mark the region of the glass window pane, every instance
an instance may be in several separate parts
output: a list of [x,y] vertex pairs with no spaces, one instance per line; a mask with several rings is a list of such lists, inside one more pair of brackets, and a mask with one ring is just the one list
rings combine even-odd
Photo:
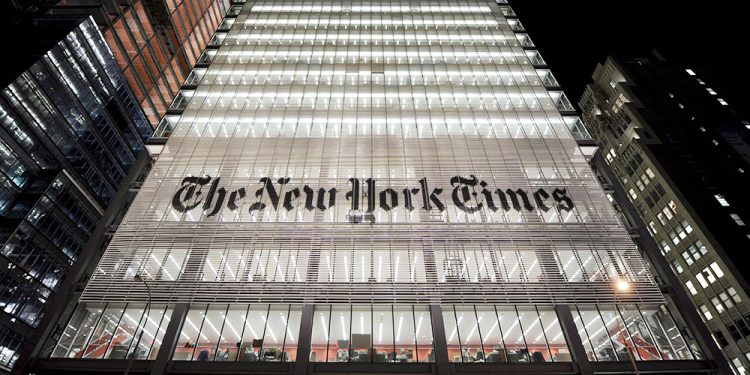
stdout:
[[331,310],[330,335],[330,342],[327,361],[330,362],[348,362],[350,345],[349,339],[351,311],[349,306],[333,306]]
[[[163,336],[166,330],[172,310],[163,305],[156,305],[146,309],[146,316],[141,323],[142,325],[137,334],[140,338],[140,340],[135,358],[140,360],[151,359],[155,359],[162,342]],[[142,335],[139,331],[143,329]]]
[[242,335],[244,324],[244,317],[247,311],[247,305],[241,304],[230,305],[225,317],[224,324],[222,330],[219,348],[219,353],[216,357],[216,361],[236,361],[238,356],[238,352],[240,348],[244,348],[244,343],[242,339]]
[[458,325],[458,333],[461,345],[461,354],[463,362],[475,362],[481,358],[484,359],[484,353],[481,346],[481,339],[478,330],[477,317],[473,306],[462,306],[460,307],[456,307],[456,313]]
[[635,350],[640,358],[647,361],[652,360],[662,360],[660,351],[656,346],[650,332],[635,306],[631,305],[618,305],[622,317],[625,321],[625,325],[630,333],[632,342],[635,344]]
[[415,330],[416,334],[417,354],[417,358],[419,362],[435,362],[433,347],[433,333],[431,323],[431,315],[428,306],[414,306],[414,314],[416,325]]
[[[375,306],[373,309],[373,318],[372,327],[374,336],[373,339],[373,344],[375,351],[375,356],[372,361],[379,362],[392,362],[397,360],[398,353],[394,348],[394,318],[392,314],[392,306]],[[357,315],[355,312],[355,322]]]
[[224,319],[228,305],[210,305],[205,314],[205,317],[197,343],[193,360],[202,361],[213,361],[218,356],[217,349],[219,342],[220,331],[223,326]]
[[[371,356],[373,339],[372,334],[372,314],[370,306],[353,306],[351,322],[350,361],[355,362],[371,362]],[[392,317],[389,313],[384,320],[390,319],[390,333],[384,332],[383,339],[391,342],[390,347],[392,347]]]
[[597,309],[591,308],[583,308],[579,309],[581,320],[580,320],[583,325],[585,336],[581,336],[585,345],[590,344],[592,351],[586,353],[590,360],[603,361],[618,361],[607,330],[601,317]]
[[241,358],[242,361],[258,361],[262,359],[261,352],[264,345],[263,341],[265,325],[264,317],[268,310],[268,305],[250,305],[246,316],[243,316],[244,321],[243,342],[243,348]]
[[[539,307],[538,310],[540,318],[552,357],[553,362],[571,362],[572,360],[570,352],[565,340],[558,318],[553,308],[549,307]],[[590,346],[586,346],[587,350]]]
[[203,323],[203,317],[205,313],[206,307],[205,305],[201,306],[191,306],[186,317],[175,352],[173,356],[173,360],[191,360],[194,352],[201,326]]
[[664,355],[664,358],[669,359],[689,360],[694,358],[691,352],[675,324],[672,318],[666,310],[666,307],[662,305],[657,309],[642,309],[641,312],[645,319],[659,347]]
[[283,347],[286,331],[286,315],[288,311],[288,306],[284,305],[273,305],[268,312],[268,316],[263,315],[263,319],[266,323],[263,344],[263,360],[273,362],[288,361],[288,353],[283,353]]
[[623,361],[630,361],[627,347],[632,347],[632,342],[619,314],[616,314],[612,307],[607,308],[600,308],[600,313],[603,320],[606,324],[606,329],[610,334],[611,340],[615,348],[616,356],[616,360]]
[[482,339],[482,344],[484,351],[484,358],[485,362],[507,362],[507,356],[502,339],[502,334],[496,312],[494,306],[476,306],[479,327]]
[[503,340],[505,344],[506,353],[509,362],[528,362],[528,351],[523,336],[519,318],[513,306],[497,306],[497,312],[500,323],[500,327],[503,333]]
[[461,353],[461,348],[459,342],[458,331],[455,312],[453,306],[443,306],[443,318],[445,330],[448,356],[450,362],[462,362]]
[[311,351],[309,361],[312,362],[326,362],[327,358],[327,349],[329,338],[330,308],[329,306],[316,306],[313,321],[313,327],[311,343]]
[[[418,354],[416,350],[415,322],[414,320],[415,316],[413,311],[412,306],[393,306],[394,315],[393,320],[395,328],[395,341],[396,352],[399,356],[400,362],[418,362]],[[424,359],[426,362],[427,352]]]
[[79,304],[68,324],[51,356],[54,357],[79,358],[82,354],[81,350],[93,331],[94,327],[101,315],[103,309],[103,305],[93,305]]
[[298,343],[297,341],[300,328],[302,310],[302,306],[291,306],[286,316],[281,317],[283,318],[286,328],[286,336],[284,346],[284,352],[287,356],[283,360],[292,362],[296,361]]
[[523,330],[525,339],[527,346],[529,357],[532,362],[547,362],[551,361],[551,356],[548,349],[543,329],[535,307],[523,306],[525,307],[518,307],[518,311],[521,322],[520,325]]
[[108,306],[104,312],[91,337],[88,342],[81,358],[94,359],[104,358],[105,352],[112,338],[112,334],[117,326],[124,311],[123,306]]

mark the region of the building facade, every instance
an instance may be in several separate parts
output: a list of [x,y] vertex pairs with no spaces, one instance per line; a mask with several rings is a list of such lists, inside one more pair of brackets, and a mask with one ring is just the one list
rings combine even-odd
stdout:
[[171,118],[169,139],[91,278],[65,331],[54,341],[50,356],[35,363],[35,374],[122,371],[145,373],[434,373],[438,374],[515,372],[586,374],[635,371],[701,373],[727,373],[712,360],[711,347],[693,342],[680,315],[666,310],[662,294],[609,202],[573,136],[583,131],[573,110],[509,6],[485,1],[424,2],[293,1],[255,1],[238,8],[236,20],[214,37],[221,45],[206,55],[211,61],[194,84],[181,90],[183,112]]
[[8,50],[17,51],[13,59],[4,65],[0,97],[0,243],[0,371],[10,371],[49,310],[49,305],[61,291],[64,279],[91,256],[86,248],[106,210],[117,200],[120,185],[127,183],[130,170],[136,165],[152,130],[96,26],[91,19],[41,18],[23,28],[2,28],[3,44]]
[[747,374],[750,356],[747,338],[750,334],[747,279],[736,266],[743,263],[742,249],[750,245],[750,234],[743,220],[750,217],[746,188],[748,184],[750,125],[738,119],[725,100],[694,71],[666,61],[657,56],[649,58],[609,58],[595,70],[593,83],[588,86],[580,102],[584,120],[601,153],[596,159],[599,168],[611,172],[611,183],[619,185],[625,194],[621,204],[633,205],[637,212],[635,216],[645,224],[647,233],[658,244],[658,250],[649,255],[653,260],[660,256],[667,261],[677,280],[674,286],[683,288],[736,373]]

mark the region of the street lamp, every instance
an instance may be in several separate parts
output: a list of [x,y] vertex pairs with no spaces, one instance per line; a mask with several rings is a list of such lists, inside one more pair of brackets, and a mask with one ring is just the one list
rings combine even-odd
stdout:
[[[622,325],[620,317],[620,314],[617,302],[618,302],[619,292],[626,292],[630,290],[630,284],[627,280],[623,279],[619,279],[615,284],[614,304],[615,308],[615,318],[618,323],[618,327],[620,331],[620,335],[626,335],[627,333],[626,329]],[[632,349],[627,343],[627,339],[625,339],[624,344],[635,375],[640,375],[639,371],[636,364],[635,357],[632,351]],[[630,341],[634,344],[633,338],[630,336]]]
[[[151,293],[150,288],[147,282],[141,275],[138,274],[133,277],[133,281],[141,282],[145,285],[148,295],[145,312],[145,320],[144,327],[140,331],[133,350],[133,354],[131,355],[126,369],[123,375],[128,375],[136,355],[138,345],[141,343],[142,336],[145,331],[145,326],[148,322],[148,318],[150,314],[151,297]],[[140,327],[140,323],[141,319],[139,319],[138,324],[136,331],[133,336],[134,337]]]

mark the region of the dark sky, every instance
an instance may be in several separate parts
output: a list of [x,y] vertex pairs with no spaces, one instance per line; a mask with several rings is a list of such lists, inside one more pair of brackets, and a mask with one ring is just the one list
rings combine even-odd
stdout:
[[590,1],[508,0],[568,96],[576,104],[597,63],[603,61],[608,54],[647,55],[654,47],[670,60],[689,65],[739,112],[749,113],[745,108],[750,104],[750,63],[741,55],[749,53],[750,22],[742,8],[743,2],[718,1],[700,2],[679,2],[671,0]]

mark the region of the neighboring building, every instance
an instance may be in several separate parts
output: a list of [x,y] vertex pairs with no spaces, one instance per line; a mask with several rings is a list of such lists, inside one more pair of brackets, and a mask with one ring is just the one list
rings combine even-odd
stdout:
[[[747,280],[738,268],[746,259],[744,251],[750,247],[750,231],[746,223],[750,218],[749,174],[750,170],[750,123],[739,120],[726,101],[693,70],[670,63],[657,56],[648,58],[609,58],[597,68],[580,102],[584,122],[600,149],[599,168],[611,170],[613,184],[619,184],[636,209],[663,256],[667,260],[681,285],[689,294],[696,310],[706,323],[727,359],[738,374],[746,374],[750,368],[750,309]],[[660,257],[655,250],[650,258]]]
[[237,17],[214,37],[222,46],[205,54],[212,65],[196,69],[195,81],[181,91],[173,106],[184,111],[167,115],[161,135],[172,134],[93,274],[65,331],[51,341],[54,348],[31,366],[35,374],[130,372],[159,374],[206,373],[405,373],[446,374],[483,373],[584,374],[642,372],[730,373],[725,364],[713,362],[715,349],[709,340],[693,340],[679,313],[666,309],[663,296],[575,141],[586,131],[509,6],[473,0],[414,3],[355,1],[255,1],[238,8]]
[[169,107],[193,67],[199,60],[206,46],[218,42],[211,39],[230,7],[229,0],[18,0],[11,0],[5,7],[14,8],[17,13],[33,12],[54,15],[90,15],[100,28],[137,101],[143,109],[149,122],[155,128]]
[[136,166],[145,164],[144,145],[152,130],[103,38],[91,18],[34,18],[23,26],[0,28],[1,43],[8,53],[0,75],[0,242],[0,373],[11,369],[27,345],[34,345],[33,337],[42,326],[53,300],[66,292],[65,281],[92,260],[98,260],[99,252],[86,247],[97,238],[98,223],[111,219],[110,212],[123,205],[121,187],[128,185]]

